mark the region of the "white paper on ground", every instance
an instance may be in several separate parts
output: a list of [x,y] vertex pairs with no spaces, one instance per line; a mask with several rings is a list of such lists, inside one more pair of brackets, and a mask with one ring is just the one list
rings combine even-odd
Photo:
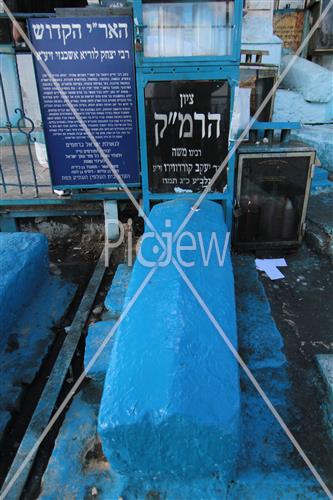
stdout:
[[281,279],[285,277],[280,271],[277,267],[284,267],[288,266],[284,258],[281,258],[277,259],[256,259],[255,261],[257,270],[264,271],[268,277],[272,280]]
[[257,269],[262,270],[268,265],[272,265],[276,267],[285,267],[288,265],[287,264],[284,258],[280,258],[276,259],[255,259],[255,261]]
[[287,267],[287,264],[285,259],[283,258],[280,258],[276,259],[265,259],[263,260],[268,260],[274,265],[277,267]]

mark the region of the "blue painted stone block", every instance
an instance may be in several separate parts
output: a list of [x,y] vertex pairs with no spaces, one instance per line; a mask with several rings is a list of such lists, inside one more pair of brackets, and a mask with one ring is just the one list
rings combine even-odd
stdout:
[[322,405],[324,416],[324,421],[326,425],[328,430],[328,435],[333,443],[333,354],[320,354],[316,356],[316,362],[319,369],[320,374],[322,378],[325,397]]
[[[234,262],[237,304],[237,322],[239,334],[239,346],[243,359],[270,400],[283,418],[289,424],[289,414],[291,386],[289,377],[287,360],[283,352],[284,348],[284,342],[272,316],[272,312],[264,289],[255,266],[253,257],[247,256],[234,256]],[[293,449],[292,445],[282,429],[245,373],[241,371],[242,389],[241,397],[242,405],[242,443],[240,450],[238,463],[241,470],[251,469],[272,471],[284,468]],[[250,475],[249,483],[255,481]],[[281,498],[278,494],[271,498]],[[244,494],[237,497],[243,498]]]
[[267,472],[267,470],[254,469],[247,471],[242,471],[235,482],[230,487],[227,498],[229,500],[265,500],[269,499],[290,500],[302,499],[311,500],[324,500],[328,497],[323,493],[318,484],[309,471],[293,467],[287,466],[283,469],[278,469]]
[[290,90],[278,89],[275,96],[273,116],[272,120],[278,122],[300,122],[304,124],[331,123],[333,119],[333,100],[325,103],[315,102],[307,102],[300,93]]
[[304,126],[299,130],[294,130],[291,135],[292,139],[303,142],[315,148],[322,167],[331,172],[333,172],[333,143],[332,138],[333,128],[333,124],[328,124],[324,125],[308,125]]
[[301,94],[305,101],[320,103],[326,103],[332,101],[333,97],[333,72],[313,62],[301,57],[297,57],[293,54],[288,54],[283,57],[281,63],[281,71],[284,71],[289,64],[290,66],[289,70],[286,73],[283,80],[283,86],[286,88],[295,90]]
[[124,487],[122,479],[113,473],[100,451],[100,445],[96,433],[98,406],[98,389],[91,380],[80,393],[75,396],[67,413],[59,435],[56,440],[53,452],[44,475],[39,500],[86,499],[111,500],[118,500]]
[[120,316],[131,275],[132,268],[124,264],[120,264],[117,268],[115,275],[113,279],[111,287],[105,299],[104,303],[109,312],[108,317],[116,318]]
[[48,274],[48,246],[46,237],[42,234],[18,232],[20,233],[0,233],[0,266],[1,270],[0,291],[0,322],[1,328],[0,347],[4,347],[7,341],[6,334],[15,323],[20,315],[20,312],[24,306],[29,304],[36,291],[46,278]]
[[[238,365],[230,351],[172,263],[156,264],[162,253],[156,238],[146,232],[141,249],[145,260],[155,263],[156,270],[119,328],[112,351],[101,403],[98,428],[104,452],[114,470],[122,474],[131,476],[175,479],[208,476],[216,471],[226,478],[232,470],[238,447],[240,399]],[[222,254],[226,233],[222,206],[206,200],[193,215],[185,230],[193,232],[198,247],[181,254],[187,265],[193,260],[194,266],[182,268],[236,348],[237,342],[233,273],[229,250],[223,266],[219,264],[216,252],[212,251],[208,266],[204,265],[198,242],[200,231],[202,244],[206,251],[214,231]],[[151,210],[150,219],[158,232],[175,232],[195,202],[189,199],[158,204]],[[125,301],[127,305],[151,269],[137,258],[134,266]],[[183,245],[192,243],[188,234],[181,239]],[[172,256],[176,255],[175,243],[172,247]]]
[[329,174],[328,170],[325,169],[320,167],[316,167],[314,170],[314,176],[312,180],[311,187],[311,193],[316,193],[316,191],[321,191],[324,189],[329,188],[333,189],[333,184],[332,180],[329,179]]
[[[84,366],[86,370],[89,363],[111,331],[116,321],[101,321],[89,326],[88,333],[86,339],[86,343],[84,359]],[[103,380],[107,371],[113,343],[113,336],[112,336],[97,359],[89,370],[88,377],[96,380]]]
[[0,351],[0,437],[11,417],[11,411],[18,407],[23,391],[23,385],[32,383],[54,339],[55,333],[51,327],[62,317],[72,300],[76,290],[76,286],[70,283],[65,282],[57,277],[51,275],[39,285],[37,290],[29,296],[28,306],[21,309],[17,312],[17,320],[12,329],[5,329],[6,336],[9,340],[6,347]]

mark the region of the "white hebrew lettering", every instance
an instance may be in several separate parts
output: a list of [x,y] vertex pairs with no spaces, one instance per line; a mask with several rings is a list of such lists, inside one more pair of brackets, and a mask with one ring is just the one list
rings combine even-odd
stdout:
[[205,136],[206,131],[205,128],[205,115],[202,113],[196,113],[195,111],[194,116],[194,120],[198,120],[202,122],[201,131],[202,129],[202,138],[206,137]]
[[44,25],[42,24],[34,24],[33,27],[34,35],[37,40],[41,40],[43,38],[44,32]]
[[[220,134],[220,127],[221,115],[217,113],[208,113],[208,119],[216,121],[216,138],[219,138]],[[208,138],[212,137],[211,136],[212,130],[212,125],[211,122],[208,126]]]
[[[188,113],[186,113],[184,117],[182,113],[178,113],[178,118],[181,122],[180,128],[179,131],[179,138],[189,138],[193,137],[193,121],[192,116]],[[187,120],[189,124],[189,130],[183,133],[184,125]]]
[[155,145],[158,146],[159,142],[159,138],[161,138],[162,139],[167,126],[167,116],[166,114],[162,114],[154,113],[154,116],[155,120],[159,120],[164,122],[164,125],[160,132],[158,131],[159,125],[157,122],[155,125]]
[[189,105],[193,105],[194,103],[194,94],[180,94],[180,100],[181,108],[188,103]]

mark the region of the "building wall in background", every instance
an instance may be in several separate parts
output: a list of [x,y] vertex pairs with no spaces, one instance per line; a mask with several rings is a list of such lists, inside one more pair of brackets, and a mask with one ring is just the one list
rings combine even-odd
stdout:
[[297,10],[295,11],[275,11],[273,19],[273,28],[274,32],[283,42],[284,48],[291,49],[294,53],[298,49],[302,42],[303,35],[304,19],[305,14],[304,10]]
[[275,4],[274,8],[277,10],[289,8],[290,9],[304,9],[305,5],[305,0],[275,0]]

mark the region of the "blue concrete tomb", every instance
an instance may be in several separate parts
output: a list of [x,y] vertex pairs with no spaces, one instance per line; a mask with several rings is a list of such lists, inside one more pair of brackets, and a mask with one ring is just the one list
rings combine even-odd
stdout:
[[[102,441],[103,451],[115,471],[123,475],[140,478],[175,479],[206,477],[216,472],[228,479],[233,468],[238,448],[240,407],[239,378],[237,362],[184,281],[168,257],[161,260],[162,250],[155,235],[146,230],[141,247],[142,258],[136,260],[125,299],[127,305],[154,265],[155,271],[116,333],[104,387],[99,416],[98,431]],[[208,256],[212,235],[215,234],[221,255],[227,233],[222,206],[206,200],[193,215],[186,228],[187,233],[182,236],[181,244],[188,249],[182,253],[182,268],[235,347],[237,343],[233,274],[229,248],[222,266],[213,243],[209,259]],[[163,240],[169,242],[167,233],[175,233],[195,202],[191,198],[158,204],[151,210],[150,219],[159,234],[164,233]],[[170,249],[170,256],[177,257],[175,242]]]

